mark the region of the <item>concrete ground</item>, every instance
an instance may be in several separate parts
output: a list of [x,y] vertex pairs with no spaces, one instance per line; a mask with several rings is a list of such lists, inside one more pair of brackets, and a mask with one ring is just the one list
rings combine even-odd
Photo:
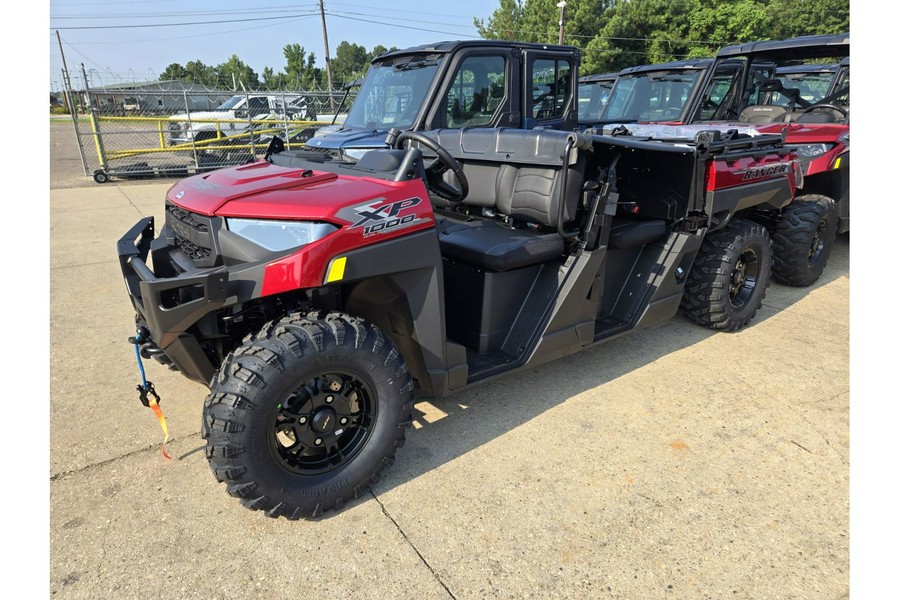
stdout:
[[117,238],[144,215],[162,216],[163,196],[171,181],[51,187],[50,196],[50,592],[56,598],[276,598],[294,594],[319,598],[848,598],[849,594],[849,238],[841,235],[822,279],[809,289],[772,285],[752,326],[735,334],[715,333],[692,324],[682,316],[570,357],[471,389],[440,402],[421,402],[398,460],[371,492],[339,513],[314,521],[272,520],[242,507],[215,481],[203,455],[199,427],[204,388],[149,362],[148,374],[160,392],[172,437],[169,462],[160,455],[162,434],[151,412],[139,404],[135,389],[139,376],[132,347],[126,343],[134,324],[114,249]]

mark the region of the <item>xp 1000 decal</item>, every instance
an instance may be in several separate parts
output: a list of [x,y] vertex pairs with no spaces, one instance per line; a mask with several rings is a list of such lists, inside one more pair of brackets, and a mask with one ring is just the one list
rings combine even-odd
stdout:
[[421,203],[421,198],[416,197],[395,201],[387,201],[382,197],[369,202],[341,209],[336,216],[353,223],[350,228],[363,228],[363,237],[393,232],[427,220],[419,217],[414,208]]

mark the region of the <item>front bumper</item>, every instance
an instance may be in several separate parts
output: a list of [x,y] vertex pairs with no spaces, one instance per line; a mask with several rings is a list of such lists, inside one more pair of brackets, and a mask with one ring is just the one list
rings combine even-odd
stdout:
[[[138,322],[146,326],[153,341],[173,364],[187,377],[207,385],[216,369],[195,336],[186,331],[209,314],[237,301],[236,297],[228,297],[229,273],[224,267],[197,269],[180,249],[167,245],[163,235],[154,243],[154,217],[146,217],[134,225],[117,243],[117,251],[128,294],[137,314]],[[152,250],[155,271],[160,272],[159,262],[167,262],[169,270],[177,275],[169,277],[158,277],[146,264]]]

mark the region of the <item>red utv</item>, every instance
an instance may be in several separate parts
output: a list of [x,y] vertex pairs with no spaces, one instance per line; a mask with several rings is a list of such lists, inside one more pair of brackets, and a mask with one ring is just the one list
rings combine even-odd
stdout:
[[158,230],[152,217],[141,219],[118,243],[119,260],[137,323],[136,350],[209,387],[201,422],[207,458],[215,477],[248,508],[291,519],[315,516],[360,497],[377,479],[403,444],[414,400],[421,394],[440,398],[479,382],[550,361],[672,317],[681,307],[692,320],[717,330],[734,331],[751,321],[765,296],[772,265],[772,240],[759,218],[778,213],[794,196],[799,164],[779,136],[724,136],[712,130],[687,145],[558,131],[474,128],[453,130],[390,132],[387,149],[372,149],[354,163],[303,150],[282,151],[274,140],[265,160],[190,177],[173,185],[165,197],[165,221]]

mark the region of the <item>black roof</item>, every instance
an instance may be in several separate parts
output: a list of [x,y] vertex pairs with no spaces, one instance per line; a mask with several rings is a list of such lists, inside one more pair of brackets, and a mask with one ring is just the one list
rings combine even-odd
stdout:
[[687,70],[692,69],[705,69],[712,65],[714,59],[708,58],[694,59],[675,61],[664,63],[640,65],[639,66],[629,67],[619,71],[618,75],[622,75],[646,72],[683,69]]
[[762,56],[773,59],[804,59],[849,56],[850,52],[850,36],[848,32],[836,35],[822,35],[797,37],[784,40],[773,40],[752,42],[744,44],[724,47],[716,55],[720,58],[750,55]]
[[788,66],[779,67],[776,71],[777,74],[802,73],[832,73],[838,71],[842,65],[835,63],[830,64],[807,64]]
[[476,40],[466,40],[444,41],[401,49],[384,53],[372,60],[380,60],[390,57],[419,53],[449,53],[461,48],[472,47],[511,48],[542,50],[550,50],[566,52],[580,57],[580,50],[574,46],[517,42],[501,40],[489,40],[480,39]]
[[587,75],[583,76],[579,78],[579,83],[585,83],[603,81],[614,81],[617,77],[617,73],[613,72],[614,73],[602,73]]

